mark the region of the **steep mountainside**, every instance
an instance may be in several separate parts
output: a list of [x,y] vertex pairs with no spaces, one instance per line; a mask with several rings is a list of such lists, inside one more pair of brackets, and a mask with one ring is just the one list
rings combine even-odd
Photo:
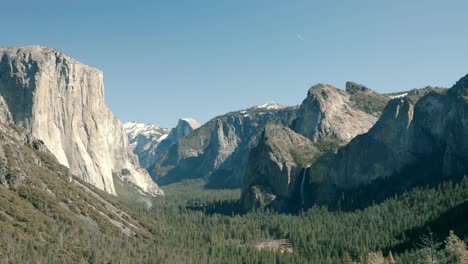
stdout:
[[275,124],[267,124],[264,129],[260,138],[257,146],[250,151],[245,175],[242,186],[241,206],[243,210],[250,210],[257,207],[262,207],[274,201],[273,206],[280,210],[287,204],[287,200],[294,197],[295,185],[299,184],[297,180],[303,170],[319,152],[312,142],[303,136],[298,134],[286,127]]
[[129,148],[127,135],[120,121],[116,119],[104,103],[104,96],[103,75],[101,71],[79,62],[54,49],[38,46],[30,46],[19,48],[0,48],[0,93],[4,98],[11,112],[14,122],[31,132],[33,136],[43,141],[47,147],[57,158],[60,163],[68,167],[72,173],[102,190],[112,194],[116,194],[112,174],[117,174],[147,192],[154,194],[162,194],[162,192],[152,180],[145,170],[141,169],[135,156]]
[[357,137],[335,154],[326,155],[319,159],[311,168],[308,173],[304,190],[308,205],[316,203],[335,203],[340,192],[349,192],[358,188],[361,189],[370,184],[379,190],[374,198],[383,198],[396,192],[400,192],[417,185],[437,183],[449,179],[457,179],[468,173],[468,101],[467,95],[468,85],[468,74],[447,91],[431,92],[419,98],[404,97],[396,98],[389,102],[379,120],[369,132]]
[[152,165],[155,161],[155,153],[158,146],[170,133],[170,129],[160,127],[154,124],[153,125],[135,122],[129,122],[124,124],[124,127],[128,135],[130,146],[135,154],[137,155],[141,166],[147,168]]
[[[317,84],[310,89],[298,112],[298,116],[292,127],[294,131],[305,136],[315,142],[325,139],[335,139],[341,142],[348,142],[355,136],[366,132],[375,123],[382,107],[376,106],[371,108],[371,113],[367,113],[367,108],[375,99],[380,101],[384,100],[381,96],[367,88],[362,90],[348,88],[349,92],[343,91],[329,85]],[[360,99],[368,96],[368,100],[352,100],[355,99]]]
[[[148,241],[153,239],[149,230],[120,206],[106,199],[107,194],[75,178],[65,166],[61,165],[40,139],[34,138],[27,130],[14,124],[2,97],[0,95],[0,227],[1,233],[0,254],[3,262],[25,263],[32,262],[93,262],[89,253],[100,248],[112,238],[112,242],[119,243],[127,242],[137,237],[143,241]],[[120,250],[105,246],[109,251],[97,258],[106,259],[124,257]],[[41,254],[49,257],[36,259],[35,254]]]
[[138,157],[142,167],[147,168],[151,167],[157,160],[169,147],[180,139],[184,137],[200,126],[200,125],[196,120],[189,118],[183,118],[178,121],[177,125],[174,129],[161,128],[156,125],[151,125],[134,122],[125,123],[124,126],[128,134],[130,145],[135,153]]
[[353,105],[360,110],[372,115],[378,117],[388,102],[390,98],[388,96],[379,94],[373,90],[363,85],[354,82],[348,81],[345,86],[346,87],[346,91],[350,96],[350,100]]
[[189,118],[183,118],[179,120],[177,126],[171,130],[167,137],[159,143],[156,149],[155,155],[150,166],[154,164],[162,154],[164,154],[169,148],[172,145],[189,134],[196,129],[200,127],[200,124],[196,120]]
[[328,85],[317,84],[310,89],[307,96],[299,109],[298,115],[292,126],[297,132],[307,137],[311,140],[296,134],[293,130],[278,126],[266,127],[257,147],[253,148],[249,155],[246,172],[242,187],[241,205],[245,211],[259,206],[270,205],[279,210],[284,210],[291,203],[301,203],[302,197],[298,197],[296,190],[304,185],[305,168],[309,166],[322,154],[334,150],[339,146],[347,143],[356,136],[367,131],[375,122],[388,99],[372,90],[356,83],[348,82],[346,86],[346,92]]
[[189,178],[199,178],[206,177],[209,181],[208,186],[214,188],[239,187],[245,172],[245,167],[250,149],[255,145],[265,124],[269,122],[274,122],[289,126],[296,116],[297,108],[287,108],[275,103],[270,103],[241,111],[233,112],[214,118],[173,145],[161,157],[150,170],[151,175],[158,183],[163,185]]
[[406,91],[395,93],[386,94],[384,95],[392,99],[406,97],[412,102],[414,103],[424,96],[432,92],[440,93],[444,93],[447,89],[442,87],[432,86],[427,86],[422,88],[416,89],[412,89],[408,91]]

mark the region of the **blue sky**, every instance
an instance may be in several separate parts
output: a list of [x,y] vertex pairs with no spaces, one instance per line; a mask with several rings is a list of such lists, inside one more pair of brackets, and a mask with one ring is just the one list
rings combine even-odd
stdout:
[[216,115],[271,101],[277,101],[287,105],[301,104],[309,87],[317,83],[328,83],[342,89],[348,79],[363,84],[380,92],[392,92],[431,85],[450,86],[468,72],[468,21],[466,17],[468,1],[398,1],[355,0],[351,1],[257,1],[247,0],[225,1],[221,0],[205,1],[105,1],[53,0],[10,2],[2,3],[2,25],[0,46],[16,46],[34,44],[46,45],[61,50],[75,58],[103,70],[107,104],[122,121],[142,121],[168,127],[174,126],[179,117],[193,117],[204,123]]

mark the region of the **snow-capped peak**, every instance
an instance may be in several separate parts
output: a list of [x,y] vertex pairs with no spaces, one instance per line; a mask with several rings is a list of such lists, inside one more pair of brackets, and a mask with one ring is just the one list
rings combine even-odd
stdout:
[[158,142],[165,138],[169,132],[169,129],[164,128],[160,128],[158,125],[154,124],[148,124],[137,122],[129,122],[124,124],[124,127],[129,137],[130,141],[131,141],[140,135],[143,135],[148,138],[155,138]]
[[269,102],[264,104],[256,106],[255,108],[258,109],[266,109],[270,110],[281,109],[285,107],[285,106],[279,103],[275,102]]
[[148,168],[154,164],[157,158],[161,155],[175,142],[200,126],[200,124],[195,120],[191,118],[183,118],[179,120],[177,127],[171,129],[165,128],[161,128],[157,125],[153,124],[148,124],[137,122],[129,122],[124,124],[124,127],[128,135],[130,146],[133,151],[138,157],[140,163],[144,168]]

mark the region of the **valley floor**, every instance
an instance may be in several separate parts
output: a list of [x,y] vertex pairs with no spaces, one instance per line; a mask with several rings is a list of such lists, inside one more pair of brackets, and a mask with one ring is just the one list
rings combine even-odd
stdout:
[[[144,232],[129,236],[117,228],[99,226],[99,233],[83,227],[71,225],[66,221],[56,217],[41,205],[30,204],[28,200],[2,187],[2,203],[8,204],[13,200],[28,210],[37,210],[32,220],[24,220],[28,228],[16,227],[5,215],[13,215],[10,208],[3,206],[0,221],[2,232],[0,251],[1,262],[10,263],[43,262],[110,263],[354,263],[387,263],[374,261],[384,260],[391,251],[396,263],[417,263],[421,260],[426,260],[429,252],[426,239],[431,234],[435,246],[433,251],[440,263],[457,263],[457,254],[466,257],[466,252],[457,253],[444,243],[451,229],[461,240],[456,240],[461,246],[468,238],[468,177],[457,183],[445,183],[435,188],[421,187],[362,210],[333,212],[323,207],[315,207],[297,214],[280,214],[265,209],[244,214],[238,211],[239,190],[204,190],[202,180],[192,180],[166,186],[164,198],[149,198],[139,196],[124,184],[116,184],[120,199],[100,192],[101,196],[128,213],[127,218],[138,222]],[[47,238],[43,237],[44,232],[48,234]],[[5,228],[12,228],[6,233]],[[33,220],[41,222],[35,224]]]

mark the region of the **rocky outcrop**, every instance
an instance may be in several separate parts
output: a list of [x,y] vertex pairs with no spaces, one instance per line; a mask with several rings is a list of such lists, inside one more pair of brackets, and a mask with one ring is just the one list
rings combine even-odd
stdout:
[[71,175],[65,167],[60,165],[55,158],[44,145],[42,141],[35,138],[26,130],[14,124],[10,111],[4,99],[0,95],[0,184],[9,188],[15,188],[19,185],[28,181],[32,174],[38,174],[37,168],[44,168],[48,170],[53,170],[55,174],[62,177],[71,179]]
[[463,100],[466,102],[468,99],[468,75],[466,75],[457,82],[448,92],[451,95],[455,97]]
[[167,151],[169,147],[177,142],[181,139],[190,134],[190,133],[201,126],[196,120],[189,118],[183,118],[179,120],[177,126],[171,130],[167,137],[162,140],[158,145],[156,149],[154,158],[151,164],[152,165],[157,161],[159,157]]
[[12,116],[10,112],[7,104],[2,96],[0,96],[0,124],[6,125],[7,124],[11,123],[13,120]]
[[129,137],[130,145],[133,151],[138,157],[141,165],[145,168],[151,167],[156,161],[169,147],[180,139],[186,136],[201,125],[196,120],[189,118],[183,118],[178,121],[177,126],[170,130],[166,128],[161,128],[156,125],[151,125],[134,122],[129,122],[124,125]]
[[319,152],[310,140],[286,127],[274,124],[267,124],[261,135],[258,145],[250,151],[246,172],[242,186],[241,203],[242,209],[247,211],[257,207],[272,205],[278,210],[284,210],[284,208],[296,195],[295,190],[295,186],[300,186],[303,168],[308,166]]
[[395,169],[399,169],[403,165],[402,161],[411,159],[411,155],[408,144],[408,128],[413,118],[414,107],[407,98],[403,98],[390,101],[375,126],[366,134],[357,137],[346,146],[338,150],[337,154],[331,155],[333,158],[324,157],[315,164],[310,171],[313,176],[314,181],[330,180],[339,187],[354,188],[362,184],[369,183],[377,178],[390,175]]
[[346,84],[346,91],[350,96],[350,101],[352,105],[356,108],[369,114],[374,116],[379,117],[381,112],[382,112],[388,102],[390,98],[387,96],[379,94],[373,90],[363,85],[348,81]]
[[[33,137],[29,131],[3,118],[9,115],[9,109],[0,95],[0,189],[2,205],[0,211],[2,218],[2,239],[10,241],[19,234],[25,237],[39,235],[45,243],[53,243],[61,233],[53,233],[59,225],[69,229],[78,228],[81,236],[85,231],[92,236],[107,234],[113,238],[118,237],[119,232],[129,237],[135,237],[138,232],[151,233],[144,227],[131,215],[122,209],[120,205],[114,201],[110,201],[95,188],[73,177],[68,168],[62,165],[40,140]],[[35,229],[34,234],[23,228],[27,225],[38,225],[42,226]],[[69,237],[76,241],[76,233]]]
[[405,189],[422,184],[428,184],[455,177],[460,177],[468,173],[468,102],[466,96],[466,92],[468,88],[468,76],[465,76],[453,87],[447,91],[430,92],[415,102],[408,96],[396,98],[389,102],[379,120],[369,132],[357,137],[344,147],[340,148],[336,154],[330,154],[320,158],[310,169],[307,179],[306,187],[309,203],[324,203],[336,201],[338,192],[364,188],[371,184],[386,183],[377,187],[382,197],[387,189],[389,194],[399,189]]
[[416,89],[412,89],[408,91],[405,91],[396,93],[386,94],[384,95],[392,99],[406,97],[414,104],[420,99],[424,96],[430,93],[434,92],[439,93],[443,93],[447,91],[447,89],[442,87],[432,86],[427,86],[425,87]]
[[157,149],[159,145],[169,134],[170,130],[166,128],[162,128],[154,124],[153,125],[135,122],[129,122],[124,124],[124,127],[128,135],[130,146],[133,151],[138,157],[141,167],[147,168],[151,166],[155,162]]
[[[374,114],[366,113],[356,102],[351,100],[352,94],[333,87],[329,85],[317,84],[310,89],[306,98],[301,105],[298,113],[298,117],[293,126],[293,130],[315,142],[325,138],[338,140],[344,143],[348,142],[357,135],[367,132],[377,120],[378,113]],[[366,90],[363,92],[354,88],[351,92],[355,94],[365,93],[373,95]]]
[[34,137],[43,141],[47,147],[56,157],[60,163],[68,167],[72,173],[101,189],[114,195],[113,172],[144,191],[153,194],[163,194],[158,187],[144,170],[140,168],[136,157],[130,150],[126,133],[120,121],[116,119],[104,103],[104,96],[103,75],[101,71],[79,62],[54,49],[37,46],[18,48],[0,48],[0,93],[4,98],[10,109],[14,122],[32,133]]
[[297,108],[285,108],[279,109],[279,104],[267,104],[244,110],[229,113],[211,120],[174,144],[166,151],[149,171],[158,183],[163,185],[189,178],[208,178],[208,187],[216,188],[235,187],[240,187],[245,171],[249,151],[256,143],[266,123],[273,122],[289,126],[296,116]]
[[[367,131],[376,121],[383,107],[382,104],[387,102],[388,98],[378,94],[372,90],[356,83],[348,82],[346,92],[328,85],[319,84],[310,88],[307,97],[303,102],[298,111],[297,118],[292,125],[294,131],[283,127],[267,126],[259,143],[250,153],[242,189],[241,205],[245,211],[261,205],[269,205],[282,211],[289,207],[300,206],[303,202],[303,187],[305,178],[306,168],[312,164],[323,153],[332,152],[341,145],[348,143],[352,138]],[[297,135],[296,131],[305,136]]]
[[167,140],[172,142],[170,143],[174,143],[179,139],[184,137],[191,133],[192,131],[200,127],[200,123],[197,121],[191,118],[182,118],[181,120],[180,118],[176,127],[172,129],[169,135],[166,139]]

